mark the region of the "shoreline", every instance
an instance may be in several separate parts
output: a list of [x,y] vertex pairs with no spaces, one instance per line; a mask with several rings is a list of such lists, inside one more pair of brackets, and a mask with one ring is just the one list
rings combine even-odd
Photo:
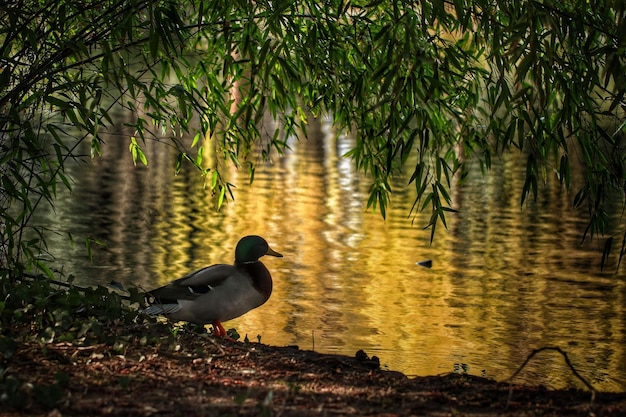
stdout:
[[180,414],[185,416],[270,415],[290,416],[333,415],[445,416],[450,415],[493,416],[539,415],[598,416],[626,416],[626,393],[597,392],[592,402],[592,393],[586,390],[549,390],[543,387],[503,383],[467,374],[451,374],[426,377],[409,377],[397,371],[381,370],[377,361],[361,350],[355,357],[318,353],[293,347],[280,347],[223,340],[204,334],[183,333],[166,342],[149,345],[143,338],[84,346],[62,343],[42,344],[31,342],[18,345],[10,359],[3,359],[5,393],[0,404],[3,416],[37,415],[46,416],[79,415],[102,416],[163,416]]

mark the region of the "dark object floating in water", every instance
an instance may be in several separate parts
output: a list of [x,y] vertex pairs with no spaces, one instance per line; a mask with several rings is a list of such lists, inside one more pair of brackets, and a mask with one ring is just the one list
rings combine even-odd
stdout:
[[423,261],[417,262],[416,264],[426,268],[431,268],[432,266],[432,260],[425,260]]

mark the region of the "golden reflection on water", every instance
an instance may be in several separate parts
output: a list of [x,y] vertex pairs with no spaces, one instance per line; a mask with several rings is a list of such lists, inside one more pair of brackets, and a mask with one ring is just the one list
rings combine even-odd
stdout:
[[[470,373],[501,380],[509,377],[535,347],[557,346],[567,351],[580,373],[601,389],[626,389],[624,275],[599,275],[600,243],[578,246],[584,223],[583,213],[571,210],[567,194],[554,185],[541,188],[538,202],[519,208],[523,162],[515,156],[495,163],[490,175],[484,179],[477,168],[464,183],[455,184],[453,198],[458,214],[448,216],[448,230],[439,230],[431,247],[427,214],[408,217],[415,193],[398,179],[387,221],[365,209],[368,183],[342,155],[352,146],[353,138],[336,135],[326,123],[313,123],[309,127],[310,140],[290,139],[291,153],[259,164],[252,185],[245,172],[227,168],[226,178],[237,186],[234,199],[216,213],[215,200],[196,171],[189,169],[173,177],[173,157],[163,144],[146,143],[150,167],[133,167],[124,139],[113,139],[104,146],[104,157],[74,168],[75,194],[61,197],[54,222],[105,241],[108,248],[95,251],[93,267],[76,250],[59,258],[66,270],[93,284],[113,280],[150,289],[211,263],[232,263],[236,242],[245,234],[262,234],[285,258],[263,258],[274,278],[274,293],[266,305],[226,324],[255,341],[258,334],[264,343],[352,355],[359,349],[380,357],[383,364],[411,375],[435,375],[466,366]],[[580,386],[560,356],[547,353],[536,359],[519,378],[524,381],[557,387]],[[432,270],[415,265],[417,261],[433,259]]]

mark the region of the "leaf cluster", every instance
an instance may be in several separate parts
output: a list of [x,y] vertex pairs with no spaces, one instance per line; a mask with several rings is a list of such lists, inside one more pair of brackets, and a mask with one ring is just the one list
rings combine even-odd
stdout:
[[[431,241],[439,224],[446,225],[446,214],[455,210],[450,190],[478,162],[486,173],[493,159],[506,152],[520,152],[527,160],[520,205],[537,196],[539,189],[554,177],[575,195],[572,206],[586,208],[590,221],[582,236],[609,235],[604,257],[617,247],[620,261],[626,250],[624,219],[614,220],[626,204],[626,146],[624,138],[625,3],[601,0],[537,1],[436,0],[428,2],[407,2],[394,0],[354,1],[185,1],[105,0],[81,2],[42,0],[20,0],[0,10],[0,160],[0,213],[3,219],[0,244],[3,266],[15,276],[28,269],[44,269],[37,255],[45,252],[45,231],[30,224],[33,212],[43,203],[53,205],[58,186],[72,188],[64,168],[69,160],[98,156],[102,150],[102,132],[126,128],[129,151],[135,163],[148,164],[143,148],[147,141],[158,141],[177,150],[175,173],[187,162],[198,168],[221,205],[232,195],[232,186],[220,174],[225,163],[248,167],[252,180],[255,163],[288,148],[288,138],[306,136],[308,118],[329,117],[338,131],[354,134],[357,142],[347,155],[371,180],[368,206],[385,216],[392,197],[392,177],[402,178],[416,190],[415,211],[430,210]],[[204,164],[209,146],[223,156],[217,164]],[[122,122],[113,116],[120,107],[133,117]]]
[[[487,91],[487,107],[480,109],[488,123],[484,132],[493,138],[494,149],[504,151],[516,149],[526,155],[526,176],[520,200],[522,205],[530,197],[536,198],[540,186],[554,177],[568,190],[573,188],[573,208],[586,208],[590,218],[582,237],[607,235],[602,263],[606,262],[615,237],[624,232],[624,218],[616,219],[626,205],[626,139],[624,135],[624,95],[626,91],[624,80],[624,43],[626,39],[625,6],[621,2],[593,1],[539,2],[513,1],[482,8],[477,30],[487,45],[490,73],[484,84]],[[618,249],[618,267],[625,252],[626,232]],[[574,184],[573,176],[583,179]]]
[[0,305],[0,322],[2,326],[2,336],[9,337],[13,340],[34,341],[43,343],[58,342],[89,344],[96,342],[114,342],[114,339],[106,340],[109,328],[117,326],[124,327],[139,322],[137,309],[128,306],[142,302],[142,297],[136,289],[132,289],[129,296],[122,296],[103,286],[83,288],[77,287],[70,283],[60,287],[44,276],[37,276],[33,278],[27,278],[18,282],[11,282],[5,276],[0,282],[2,298]]
[[[182,337],[206,332],[205,327],[190,325],[176,327],[141,314],[136,305],[143,305],[145,294],[134,288],[126,289],[127,295],[122,295],[104,286],[90,287],[78,287],[70,283],[51,281],[47,276],[33,276],[16,283],[4,278],[0,279],[0,338],[0,405],[18,410],[30,410],[34,403],[45,409],[54,409],[65,397],[65,387],[71,382],[66,374],[56,374],[53,382],[29,380],[28,376],[11,374],[8,370],[19,349],[24,349],[28,346],[39,346],[42,355],[55,355],[49,345],[72,347],[74,354],[84,348],[89,351],[92,347],[107,346],[104,351],[123,356],[129,346],[150,346],[161,347],[167,350],[176,350]],[[119,384],[128,385],[129,381],[121,380]],[[74,362],[74,356],[63,359]]]

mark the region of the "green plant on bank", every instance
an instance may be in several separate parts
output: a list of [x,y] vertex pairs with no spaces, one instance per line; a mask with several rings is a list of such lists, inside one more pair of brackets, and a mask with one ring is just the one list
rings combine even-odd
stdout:
[[453,369],[454,367],[453,373],[458,374],[465,375],[469,373],[469,365],[468,365],[464,363],[455,363]]
[[[143,303],[144,296],[135,289],[129,289],[128,295],[121,295],[103,286],[83,288],[70,285],[60,286],[41,275],[12,288],[8,297],[0,303],[0,397],[0,407],[8,407],[18,410],[30,410],[34,403],[45,409],[54,409],[66,397],[65,390],[70,378],[67,374],[57,373],[52,383],[32,381],[28,375],[17,375],[8,371],[20,347],[27,344],[42,346],[41,355],[59,359],[45,347],[49,344],[83,346],[105,345],[109,347],[108,354],[124,355],[129,346],[157,347],[174,352],[180,349],[180,336],[206,334],[206,327],[187,324],[182,326],[174,325],[145,316],[138,312],[137,305]],[[120,377],[118,382],[123,387],[132,384],[132,378]],[[194,354],[203,357],[208,354],[197,347]],[[8,281],[3,279],[0,284],[7,285]]]
[[[0,7],[0,280],[2,287],[3,321],[28,312],[30,308],[48,308],[47,315],[32,318],[45,340],[51,310],[62,305],[70,312],[77,294],[40,295],[27,302],[22,292],[38,290],[23,279],[25,271],[41,271],[49,277],[56,275],[45,261],[47,230],[34,222],[34,215],[41,205],[53,205],[59,187],[72,188],[72,180],[64,170],[69,161],[97,158],[103,148],[102,133],[120,126],[111,114],[120,107],[135,116],[123,124],[134,133],[128,137],[130,155],[136,163],[149,164],[142,149],[147,141],[158,141],[179,151],[175,172],[186,162],[197,166],[220,205],[231,196],[231,186],[219,174],[225,163],[247,168],[254,179],[254,155],[286,150],[288,136],[305,135],[308,118],[329,117],[337,130],[354,134],[357,144],[346,154],[371,180],[369,206],[385,216],[392,193],[391,177],[404,175],[418,192],[413,210],[430,210],[431,240],[453,207],[449,191],[457,178],[462,180],[472,162],[481,164],[487,175],[492,160],[504,153],[522,153],[527,160],[521,203],[537,196],[539,187],[553,177],[570,190],[572,170],[580,170],[584,182],[572,190],[572,205],[587,209],[590,218],[582,239],[606,234],[603,265],[614,255],[618,269],[626,248],[625,199],[626,184],[624,126],[626,3],[614,1],[467,1],[333,1],[117,0],[74,1],[56,0],[19,0]],[[203,167],[203,152],[211,145],[224,157],[222,164],[210,170]],[[276,120],[276,129],[261,122],[268,114]],[[86,236],[88,250],[94,242]]]

